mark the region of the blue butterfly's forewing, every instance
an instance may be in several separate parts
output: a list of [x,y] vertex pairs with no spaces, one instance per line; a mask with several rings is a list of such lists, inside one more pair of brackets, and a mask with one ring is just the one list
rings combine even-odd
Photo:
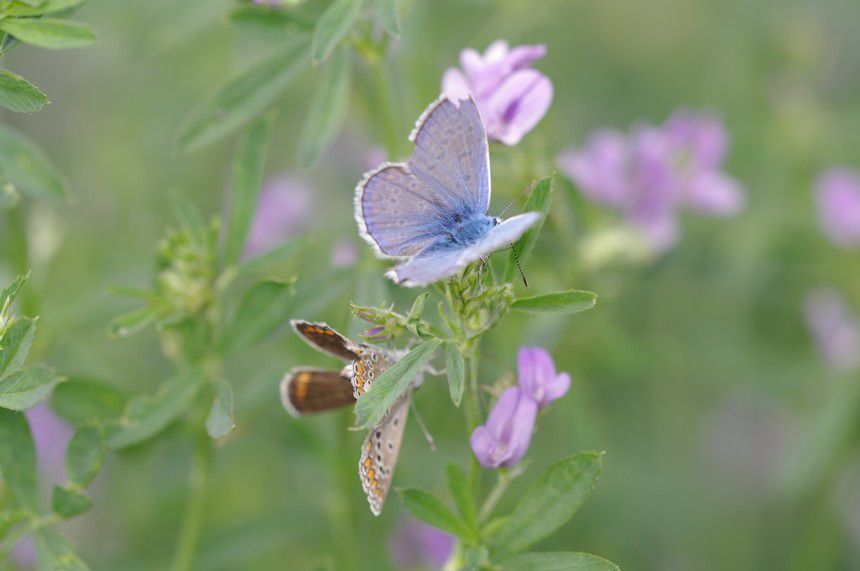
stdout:
[[449,208],[465,214],[485,214],[489,207],[491,189],[488,145],[485,129],[475,102],[472,98],[456,102],[443,97],[430,106],[418,121],[410,139],[417,146],[408,164],[411,171],[438,195],[446,198]]

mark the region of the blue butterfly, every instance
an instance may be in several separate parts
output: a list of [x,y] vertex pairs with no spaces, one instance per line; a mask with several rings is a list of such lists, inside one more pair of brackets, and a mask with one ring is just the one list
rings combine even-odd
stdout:
[[541,218],[539,213],[529,212],[503,220],[487,215],[490,202],[490,176],[489,153],[486,132],[474,99],[455,101],[442,95],[422,114],[409,138],[416,145],[412,156],[406,163],[386,163],[367,173],[356,189],[355,214],[362,237],[372,245],[379,257],[404,260],[385,274],[397,283],[408,287],[425,286],[455,274],[470,264],[515,241]]

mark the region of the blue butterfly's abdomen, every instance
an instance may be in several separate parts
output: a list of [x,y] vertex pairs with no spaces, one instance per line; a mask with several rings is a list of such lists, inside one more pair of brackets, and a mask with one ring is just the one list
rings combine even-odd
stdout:
[[433,244],[430,250],[456,249],[468,247],[486,235],[495,224],[493,219],[485,214],[479,214],[455,211],[444,216],[439,222],[440,239]]

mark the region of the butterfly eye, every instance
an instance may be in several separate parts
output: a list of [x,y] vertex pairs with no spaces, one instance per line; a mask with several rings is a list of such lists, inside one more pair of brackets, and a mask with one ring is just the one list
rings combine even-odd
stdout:
[[500,224],[501,223],[501,219],[498,217],[493,217],[492,219],[494,227]]

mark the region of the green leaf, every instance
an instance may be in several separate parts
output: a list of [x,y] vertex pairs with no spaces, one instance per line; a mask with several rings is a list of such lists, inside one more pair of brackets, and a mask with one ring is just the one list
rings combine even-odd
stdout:
[[68,192],[57,170],[51,163],[42,149],[25,136],[7,125],[0,124],[0,171],[5,179],[11,182],[22,192],[38,198],[45,198],[63,201],[68,198]]
[[46,398],[57,383],[65,379],[56,373],[53,369],[42,365],[38,365],[13,372],[0,378],[0,407],[12,410],[21,411],[27,410]]
[[114,388],[106,384],[89,380],[77,378],[72,378],[56,387],[51,397],[51,406],[62,418],[75,425],[91,422],[109,422],[117,420],[122,416],[126,406],[126,399],[124,395]]
[[226,232],[224,261],[227,267],[238,263],[244,250],[248,233],[256,210],[257,202],[263,183],[269,131],[269,121],[265,118],[260,118],[251,125],[239,144],[233,164],[233,180]]
[[108,327],[108,335],[113,338],[128,337],[142,330],[154,322],[158,316],[158,312],[152,307],[145,306],[120,315],[114,318],[110,323]]
[[21,413],[0,409],[0,470],[4,484],[10,489],[21,506],[35,512],[38,507],[36,485],[36,454],[28,423],[25,416]]
[[0,378],[15,372],[23,366],[28,355],[35,337],[36,323],[37,319],[22,317],[15,320],[0,339]]
[[445,343],[445,361],[451,399],[454,404],[459,407],[463,396],[465,383],[465,364],[464,359],[457,346],[454,342],[449,341]]
[[232,389],[229,383],[223,379],[216,379],[213,383],[214,396],[210,410],[206,420],[206,426],[209,436],[214,439],[219,439],[225,437],[234,429],[235,425],[233,413],[234,401]]
[[348,48],[342,45],[327,64],[307,114],[299,140],[298,159],[300,166],[309,167],[315,164],[319,158],[332,144],[340,132],[347,115],[349,107],[352,64]]
[[35,16],[63,11],[83,4],[85,0],[46,0],[42,2],[35,2],[31,6],[20,3],[14,3],[9,8],[7,13],[11,16]]
[[184,152],[194,151],[225,136],[260,114],[273,104],[309,64],[306,41],[300,41],[295,45],[256,64],[232,79],[213,96],[201,104],[182,128],[179,143],[179,149]]
[[25,522],[31,518],[32,514],[27,509],[7,509],[0,512],[0,540],[6,537],[7,534],[12,527]]
[[37,561],[37,571],[88,571],[89,567],[83,562],[75,552],[75,547],[72,541],[49,527],[43,527],[36,532]]
[[519,551],[548,536],[571,519],[576,512],[590,495],[595,486],[600,472],[602,453],[594,452],[582,452],[553,464],[525,494],[511,515],[494,538],[494,544],[504,551]]
[[596,294],[592,292],[576,290],[568,290],[568,291],[540,294],[515,300],[511,306],[513,309],[533,313],[555,312],[564,313],[578,313],[589,309],[595,306],[597,298]]
[[452,534],[462,539],[474,541],[475,537],[465,525],[445,504],[441,499],[423,490],[416,488],[398,489],[398,492],[405,507],[413,516],[437,528]]
[[65,467],[68,478],[75,485],[84,488],[91,483],[101,466],[104,455],[105,446],[103,430],[99,427],[90,425],[78,428],[74,434],[67,448]]
[[312,29],[314,22],[294,11],[289,11],[276,7],[269,7],[262,5],[245,5],[237,7],[230,12],[229,19],[235,25],[246,25],[261,30],[270,30],[278,32],[282,32],[293,26],[304,29]]
[[22,41],[40,47],[52,49],[63,49],[81,47],[93,44],[96,40],[94,32],[85,24],[58,19],[44,18],[7,18],[0,21],[0,29],[12,35]]
[[52,492],[51,505],[54,512],[64,519],[68,519],[86,512],[92,508],[93,502],[82,490],[72,487],[66,487],[54,486]]
[[427,300],[430,294],[429,292],[425,292],[416,297],[407,316],[407,322],[414,322],[418,321],[422,318]]
[[[554,176],[550,176],[538,181],[524,207],[524,212],[540,212],[542,216],[538,222],[533,226],[514,244],[515,250],[521,265],[525,265],[536,243],[545,220],[550,211]],[[516,274],[516,262],[513,251],[511,251],[503,276],[503,281],[510,282]]]
[[29,278],[29,272],[28,274],[19,276],[7,287],[0,293],[0,309],[2,309],[5,305],[10,304],[14,301],[24,284]]
[[398,37],[401,32],[401,0],[376,0],[376,7],[379,20],[383,27],[391,36]]
[[294,280],[287,281],[267,280],[255,284],[245,295],[241,301],[234,317],[227,327],[221,342],[221,349],[226,353],[242,348],[248,345],[259,341],[286,323],[293,305],[294,291]]
[[411,385],[414,380],[441,344],[441,339],[431,338],[424,341],[415,347],[406,355],[383,373],[375,380],[368,391],[359,398],[355,407],[357,428],[369,428],[378,424],[384,415],[394,403]]
[[320,18],[315,29],[311,47],[312,58],[314,62],[322,62],[328,58],[342,39],[350,32],[359,16],[363,5],[363,0],[334,0]]
[[446,468],[447,484],[450,492],[460,515],[463,521],[473,537],[477,537],[479,528],[474,495],[461,468],[457,464],[449,463]]
[[247,275],[267,270],[272,266],[285,261],[291,257],[305,249],[309,244],[310,240],[303,238],[296,238],[271,250],[249,260],[242,262],[237,268],[237,275]]
[[547,552],[543,553],[527,553],[518,555],[503,562],[501,566],[502,571],[619,571],[618,566],[598,556],[580,552]]
[[38,88],[22,77],[7,70],[0,69],[0,106],[4,107],[13,111],[18,112],[31,113],[39,110],[45,105],[49,103],[47,96]]
[[202,384],[200,376],[193,374],[176,376],[163,383],[154,395],[139,395],[129,401],[126,411],[118,426],[112,427],[108,435],[108,445],[115,449],[123,449],[143,442],[152,438],[185,413],[191,406]]

